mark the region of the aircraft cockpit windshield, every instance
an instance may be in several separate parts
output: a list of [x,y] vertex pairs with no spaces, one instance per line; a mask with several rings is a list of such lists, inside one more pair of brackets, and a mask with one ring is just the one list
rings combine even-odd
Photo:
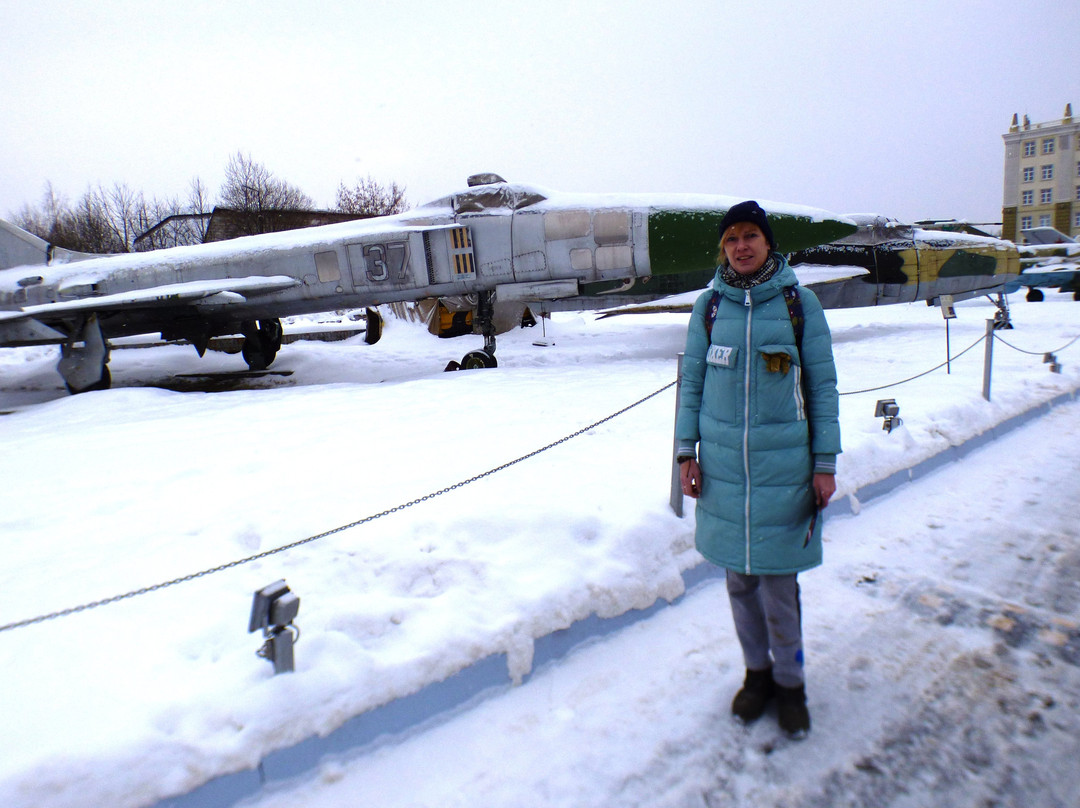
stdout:
[[902,223],[894,219],[874,214],[847,214],[847,217],[856,222],[858,226],[857,231],[837,241],[838,244],[863,245],[880,245],[898,241],[910,241],[914,236],[914,228],[910,225]]
[[455,214],[491,212],[501,210],[516,211],[547,199],[545,195],[535,189],[524,186],[501,183],[478,186],[452,196],[452,206]]

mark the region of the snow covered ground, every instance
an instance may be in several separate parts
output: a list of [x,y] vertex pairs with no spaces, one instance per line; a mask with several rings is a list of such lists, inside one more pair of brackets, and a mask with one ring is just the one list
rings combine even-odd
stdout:
[[[1080,727],[1080,550],[1074,512],[1080,485],[1080,404],[1068,404],[883,499],[858,504],[850,494],[1080,386],[1080,340],[1057,353],[1063,372],[1053,375],[1042,356],[1080,336],[1080,304],[1051,293],[1043,304],[1012,300],[1015,327],[994,344],[992,402],[982,400],[983,344],[937,371],[887,390],[856,392],[910,378],[946,360],[941,312],[919,304],[830,312],[840,381],[843,439],[837,509],[854,513],[827,521],[826,565],[803,576],[813,734],[803,743],[783,742],[769,717],[747,730],[731,724],[727,707],[743,673],[721,584],[703,583],[670,608],[534,671],[534,640],[591,615],[612,616],[684,595],[682,572],[696,566],[692,511],[681,520],[668,509],[674,390],[669,388],[619,416],[503,471],[333,535],[204,577],[47,622],[0,631],[4,732],[0,738],[0,803],[6,806],[146,806],[227,773],[250,770],[266,757],[495,654],[507,654],[507,683],[453,714],[335,759],[252,797],[248,805],[510,806],[921,805],[1076,805]],[[243,369],[241,358],[175,346],[113,352],[113,390],[67,398],[54,371],[55,349],[0,351],[0,547],[0,626],[130,592],[280,547],[443,490],[576,432],[670,384],[687,316],[655,314],[599,319],[584,313],[500,337],[498,370],[441,374],[479,339],[440,341],[413,325],[391,320],[381,343],[292,343],[272,368],[288,374],[225,381],[181,376]],[[296,674],[275,676],[246,627],[252,591],[282,577],[301,598]],[[970,301],[948,328],[954,355],[978,342],[994,309],[985,301]],[[872,414],[878,398],[896,398],[904,426],[887,434]]]

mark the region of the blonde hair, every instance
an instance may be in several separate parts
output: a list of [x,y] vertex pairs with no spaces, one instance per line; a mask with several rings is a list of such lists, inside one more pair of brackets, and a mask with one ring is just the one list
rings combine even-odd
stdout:
[[[716,258],[717,265],[728,266],[728,263],[724,246],[729,234],[736,225],[741,224],[749,224],[755,227],[762,236],[768,241],[768,236],[755,222],[746,222],[742,221],[731,223],[721,236],[719,243],[719,252]],[[771,243],[770,245],[770,253],[771,251]]]

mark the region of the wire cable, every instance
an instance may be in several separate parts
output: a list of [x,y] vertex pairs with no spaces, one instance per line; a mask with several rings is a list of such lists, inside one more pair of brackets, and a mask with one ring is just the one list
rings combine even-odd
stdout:
[[928,370],[904,380],[884,385],[852,391],[839,392],[841,396],[877,391],[901,385],[927,375],[944,367],[954,360],[964,355],[986,339],[985,334],[967,348],[951,357],[945,361]]
[[487,471],[404,503],[313,536],[195,573],[98,600],[0,626],[0,633],[72,615],[133,598],[198,579],[278,554],[365,524],[461,488],[504,470],[582,435],[620,416],[655,397],[674,386],[678,381],[672,381],[654,392],[612,414],[542,447]]

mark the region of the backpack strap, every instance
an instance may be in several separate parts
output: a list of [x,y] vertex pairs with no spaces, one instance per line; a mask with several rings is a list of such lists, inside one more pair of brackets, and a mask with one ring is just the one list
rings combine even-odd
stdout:
[[[794,332],[796,347],[801,356],[803,335],[805,326],[805,319],[802,304],[797,285],[783,287],[783,294]],[[704,317],[706,334],[711,338],[711,332],[717,316],[720,299],[720,293],[714,289],[707,305]]]
[[720,300],[720,295],[718,291],[714,290],[707,305],[705,315],[705,330],[711,341],[711,332],[716,319]]
[[805,317],[797,285],[783,287],[783,293],[794,332],[796,347],[801,357],[803,336],[805,325]]

